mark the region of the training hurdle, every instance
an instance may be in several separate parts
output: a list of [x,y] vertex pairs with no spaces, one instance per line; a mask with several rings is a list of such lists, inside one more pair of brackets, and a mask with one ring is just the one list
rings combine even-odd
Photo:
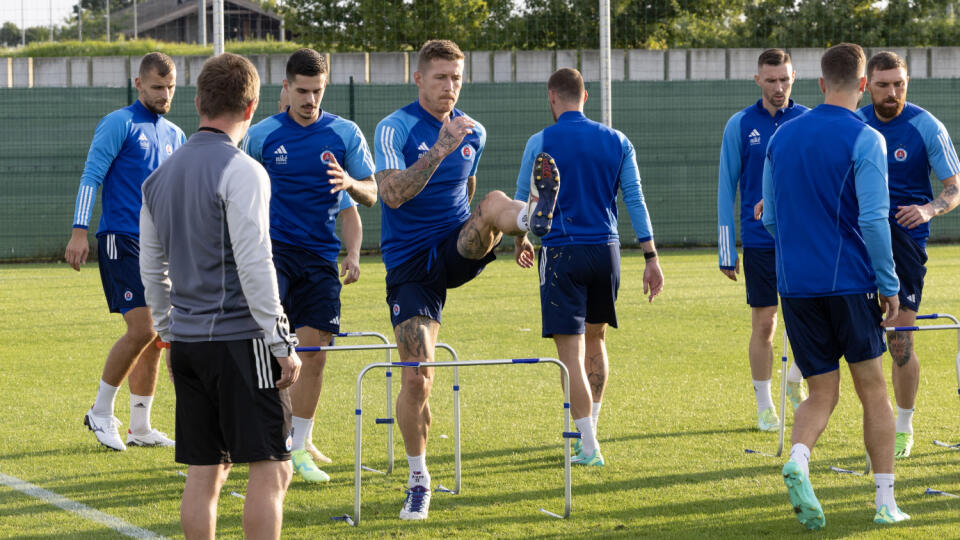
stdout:
[[[336,337],[377,337],[384,343],[376,344],[343,346],[337,345],[296,347],[296,352],[333,351],[362,351],[381,350],[385,351],[385,365],[393,365],[391,358],[391,351],[397,348],[396,344],[391,344],[383,334],[376,332],[345,332],[336,334]],[[376,418],[375,423],[387,426],[387,465],[386,472],[364,466],[359,466],[370,471],[385,474],[392,473],[394,466],[394,433],[393,426],[395,422],[392,410],[393,406],[392,389],[392,372],[389,367],[385,370],[386,388],[385,406],[386,416],[382,418]],[[455,460],[457,475],[457,481],[455,491],[459,492],[460,480],[460,456],[459,403],[459,385],[455,382],[454,391],[454,430]],[[444,343],[437,343],[435,347],[449,352],[454,361],[458,360],[457,352],[449,345]],[[454,373],[455,381],[458,381],[458,373],[455,368]]]
[[[389,362],[368,364],[357,376],[355,455],[355,483],[354,516],[344,516],[340,519],[355,526],[359,525],[361,518],[362,420],[362,384],[364,376],[372,369],[380,368],[428,366],[432,368],[443,367],[454,367],[454,380],[455,466],[455,489],[451,491],[455,494],[461,493],[460,425],[459,420],[459,386],[458,367],[463,366],[518,365],[543,363],[553,363],[561,369],[564,391],[564,428],[562,435],[564,442],[564,486],[565,508],[562,518],[568,518],[571,510],[571,473],[570,438],[579,438],[579,432],[571,432],[570,423],[569,376],[567,368],[556,358],[527,358],[460,361],[453,349],[438,343],[437,348],[446,348],[454,357],[454,361],[442,362]],[[562,516],[540,509],[544,513],[557,517]],[[371,347],[388,347],[385,345],[376,345]]]

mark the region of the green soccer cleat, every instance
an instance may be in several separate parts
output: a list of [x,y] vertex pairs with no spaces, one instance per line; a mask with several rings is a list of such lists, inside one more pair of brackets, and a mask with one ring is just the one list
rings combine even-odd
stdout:
[[787,395],[795,412],[798,407],[807,397],[806,392],[802,382],[787,382]]
[[581,451],[571,457],[571,464],[580,465],[601,467],[604,466],[604,460],[599,448],[595,448],[594,452],[588,456],[582,455],[582,447]]
[[874,520],[875,523],[880,524],[892,524],[911,519],[909,515],[900,511],[898,507],[894,506],[892,510],[886,505],[882,505],[877,511]]
[[895,458],[905,458],[910,456],[914,440],[912,433],[901,432],[897,432],[895,442]]
[[294,472],[302,476],[307,482],[314,483],[319,483],[328,482],[330,479],[327,474],[316,466],[311,455],[304,449],[292,451],[291,455]]
[[784,465],[782,472],[784,480],[793,509],[800,523],[810,530],[822,529],[825,525],[825,518],[821,506],[814,493],[808,478],[803,472],[799,464],[791,460]]
[[571,451],[573,457],[581,453],[582,449],[582,442],[581,438],[573,438],[571,444]]
[[770,407],[761,412],[758,416],[757,428],[762,431],[774,432],[779,430],[779,419],[774,408]]

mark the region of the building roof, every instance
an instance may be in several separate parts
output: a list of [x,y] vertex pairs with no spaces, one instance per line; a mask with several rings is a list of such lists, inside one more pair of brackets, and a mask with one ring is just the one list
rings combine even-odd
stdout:
[[[146,0],[137,2],[138,32],[144,32],[167,23],[188,16],[197,17],[198,0]],[[254,13],[279,21],[281,17],[275,13],[264,10],[261,6],[251,0],[224,0],[224,12],[236,11]],[[133,6],[118,11],[113,15],[123,24],[125,32],[132,32],[133,26]],[[204,0],[209,14],[212,8],[212,0]]]

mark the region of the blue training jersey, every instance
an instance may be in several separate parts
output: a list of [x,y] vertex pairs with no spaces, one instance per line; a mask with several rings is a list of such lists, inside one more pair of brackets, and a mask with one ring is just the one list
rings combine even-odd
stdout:
[[735,114],[728,120],[723,133],[718,180],[718,235],[719,267],[733,271],[737,264],[737,259],[734,206],[739,183],[740,207],[740,234],[743,247],[772,249],[775,245],[773,239],[763,226],[761,221],[754,219],[753,207],[762,199],[762,175],[766,148],[769,140],[780,125],[808,111],[807,107],[797,104],[791,99],[785,108],[778,110],[773,116],[763,106],[762,99]]
[[106,115],[97,125],[84,168],[76,200],[73,227],[86,229],[89,225],[98,189],[103,186],[100,222],[97,233],[98,237],[109,233],[122,234],[139,238],[139,224],[142,201],[141,186],[145,179],[168,157],[187,140],[179,127],[148,109],[137,99],[133,104]]
[[336,261],[342,244],[335,232],[337,215],[342,210],[355,204],[345,191],[332,192],[327,171],[333,157],[352,178],[365,179],[373,174],[374,164],[364,137],[355,123],[322,110],[317,120],[306,128],[291,118],[286,111],[267,118],[250,128],[241,145],[243,150],[265,167],[271,179],[270,234],[273,241],[285,243],[303,248],[326,260]]
[[621,132],[589,119],[580,111],[569,111],[561,114],[556,123],[530,137],[526,145],[517,181],[516,200],[526,201],[529,195],[531,174],[536,156],[542,151],[554,158],[561,180],[551,231],[543,237],[542,244],[548,246],[605,244],[619,240],[617,225],[618,218],[617,193],[621,189],[637,240],[643,242],[653,239],[652,228],[643,196],[634,147]]
[[[484,127],[477,122],[471,134],[467,135],[457,149],[443,159],[421,192],[397,208],[392,209],[381,201],[381,253],[386,268],[390,269],[402,263],[415,254],[434,244],[469,219],[470,209],[467,191],[467,178],[476,175],[477,166],[485,144],[486,134]],[[382,119],[376,129],[374,141],[377,173],[384,170],[405,170],[419,160],[436,143],[442,124],[416,101]],[[453,109],[450,119],[465,115],[461,110]]]
[[778,290],[782,297],[816,297],[875,292],[878,288],[886,297],[896,295],[900,287],[892,259],[890,229],[887,222],[889,203],[886,150],[883,138],[877,131],[864,124],[854,112],[838,106],[824,104],[781,126],[769,142],[763,176],[763,223],[775,238]]
[[896,223],[895,216],[901,206],[924,205],[933,200],[930,173],[932,169],[940,181],[960,173],[960,161],[945,127],[935,117],[925,110],[908,102],[900,114],[889,122],[883,122],[878,119],[872,104],[859,109],[858,114],[865,122],[883,135],[886,142],[889,176],[890,207],[889,214],[891,222],[908,232],[921,246],[925,246],[931,230],[928,222],[911,230]]

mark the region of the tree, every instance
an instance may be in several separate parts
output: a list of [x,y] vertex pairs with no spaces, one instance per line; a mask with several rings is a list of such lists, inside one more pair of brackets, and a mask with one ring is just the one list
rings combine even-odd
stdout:
[[7,21],[0,28],[0,42],[6,46],[15,46],[21,44],[21,31],[15,23]]

